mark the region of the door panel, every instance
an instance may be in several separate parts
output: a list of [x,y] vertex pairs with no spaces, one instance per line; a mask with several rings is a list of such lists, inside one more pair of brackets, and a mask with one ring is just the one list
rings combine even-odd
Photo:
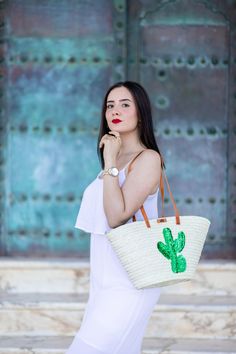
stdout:
[[4,124],[5,153],[6,159],[4,167],[5,178],[1,186],[5,202],[2,207],[3,221],[1,232],[1,254],[10,256],[17,255],[40,256],[74,256],[89,257],[89,235],[74,228],[84,188],[93,178],[100,167],[96,152],[96,147],[100,117],[100,109],[104,93],[113,81],[125,78],[125,65],[120,59],[125,47],[123,20],[125,8],[108,0],[90,1],[46,1],[26,0],[18,1],[10,0],[2,10],[4,17],[4,32],[2,36],[5,47],[5,112],[1,119]]
[[[146,87],[151,99],[157,141],[165,158],[167,168],[166,173],[169,179],[172,192],[176,200],[180,215],[195,215],[206,216],[212,222],[204,249],[202,258],[230,258],[235,256],[236,250],[235,209],[229,207],[232,201],[232,192],[236,187],[229,184],[229,159],[232,155],[232,141],[229,145],[232,133],[229,129],[230,124],[235,124],[235,115],[230,114],[228,110],[230,103],[229,89],[233,89],[230,73],[235,73],[235,67],[232,44],[232,40],[236,27],[232,28],[236,10],[232,2],[208,1],[143,1],[138,2],[130,2],[128,7],[129,19],[128,27],[130,31],[128,59],[128,72],[129,78],[138,80]],[[169,196],[167,196],[165,210],[167,215],[173,215],[174,211]],[[229,228],[233,229],[232,233],[228,232]]]

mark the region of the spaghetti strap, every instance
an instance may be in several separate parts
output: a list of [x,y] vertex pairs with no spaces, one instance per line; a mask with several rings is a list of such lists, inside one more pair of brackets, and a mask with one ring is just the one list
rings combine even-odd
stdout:
[[147,149],[145,149],[141,151],[127,163],[121,170],[121,171],[126,169],[129,164],[133,163],[133,162],[142,152],[146,150]]

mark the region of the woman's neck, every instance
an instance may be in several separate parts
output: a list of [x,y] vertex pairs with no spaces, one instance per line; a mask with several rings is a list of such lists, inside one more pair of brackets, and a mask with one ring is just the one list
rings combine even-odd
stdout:
[[136,134],[120,134],[122,145],[121,143],[121,148],[119,153],[117,158],[130,155],[137,153],[142,150],[147,148],[147,147],[143,145],[143,144],[140,140]]

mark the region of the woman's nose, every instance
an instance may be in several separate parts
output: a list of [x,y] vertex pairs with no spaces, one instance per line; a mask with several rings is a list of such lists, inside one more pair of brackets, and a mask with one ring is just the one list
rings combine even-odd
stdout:
[[112,112],[112,115],[119,115],[120,113],[118,109],[114,108]]

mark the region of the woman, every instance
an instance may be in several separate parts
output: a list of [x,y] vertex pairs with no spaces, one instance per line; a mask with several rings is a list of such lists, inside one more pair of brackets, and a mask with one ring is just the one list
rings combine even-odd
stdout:
[[[91,233],[90,254],[90,287],[89,298],[81,326],[66,354],[140,354],[142,342],[148,321],[160,295],[160,288],[137,289],[133,286],[106,236],[109,230],[125,223],[133,222],[132,218],[134,214],[137,220],[144,220],[139,209],[143,204],[149,219],[158,218],[157,201],[161,168],[165,167],[164,163],[154,137],[151,109],[148,95],[142,86],[135,82],[127,81],[118,83],[109,88],[104,99],[100,129],[97,146],[103,170],[89,186],[85,189],[75,227]],[[127,176],[127,168],[131,163],[132,167]]]

